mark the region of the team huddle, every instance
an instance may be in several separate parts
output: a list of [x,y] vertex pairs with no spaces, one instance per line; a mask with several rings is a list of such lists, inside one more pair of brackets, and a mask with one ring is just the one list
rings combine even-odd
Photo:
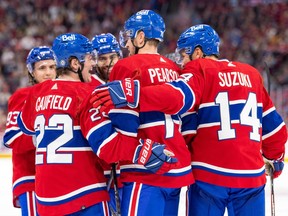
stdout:
[[[175,53],[176,59],[172,60],[158,53],[159,44],[164,40],[165,24],[163,18],[152,10],[141,10],[126,20],[118,42],[115,36],[109,33],[97,34],[90,40],[83,35],[76,33],[67,33],[59,35],[54,39],[52,46],[42,46],[33,48],[27,56],[28,75],[32,86],[17,90],[9,99],[6,129],[3,143],[12,150],[13,174],[13,206],[20,208],[23,216],[99,216],[117,215],[126,216],[177,216],[181,189],[186,187],[186,216],[223,216],[226,208],[229,215],[265,215],[265,193],[266,175],[272,175],[274,179],[282,173],[284,162],[285,144],[287,140],[287,129],[264,86],[261,74],[253,67],[247,64],[219,58],[220,39],[216,31],[209,25],[201,24],[187,28],[179,37]],[[124,58],[120,46],[129,51],[129,56]]]

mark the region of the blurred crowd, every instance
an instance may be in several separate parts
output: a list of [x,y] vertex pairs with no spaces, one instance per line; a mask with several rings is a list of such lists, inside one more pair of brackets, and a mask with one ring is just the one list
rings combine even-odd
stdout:
[[[277,86],[284,86],[288,84],[288,0],[217,0],[204,0],[200,1],[186,0],[99,0],[95,1],[85,0],[49,0],[0,0],[0,127],[0,131],[5,130],[5,126],[7,111],[7,101],[16,89],[28,85],[27,71],[25,61],[29,50],[34,46],[45,45],[51,46],[51,42],[58,35],[65,32],[78,32],[90,38],[97,34],[110,32],[118,37],[119,32],[125,20],[140,9],[151,9],[162,15],[166,24],[165,40],[158,51],[163,55],[174,52],[177,40],[181,32],[190,26],[201,23],[209,24],[219,33],[221,40],[220,52],[223,58],[246,62],[258,68],[260,72],[264,73],[266,63]],[[283,100],[282,108],[285,119],[288,114],[288,102]],[[284,96],[288,94],[288,88],[285,88]]]

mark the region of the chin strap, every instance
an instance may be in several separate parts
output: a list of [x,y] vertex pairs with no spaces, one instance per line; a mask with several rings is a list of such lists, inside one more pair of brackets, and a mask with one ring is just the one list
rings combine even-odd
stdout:
[[85,82],[83,78],[82,71],[82,69],[78,68],[77,73],[81,82]]
[[28,74],[31,79],[30,80],[32,81],[30,81],[32,85],[37,84],[38,83],[34,76],[28,72]]
[[[81,67],[80,69],[79,67],[77,71],[74,70],[70,67],[67,68],[74,73],[77,73],[81,82],[85,82],[83,78],[82,71]],[[81,64],[82,68],[84,68],[84,64]]]

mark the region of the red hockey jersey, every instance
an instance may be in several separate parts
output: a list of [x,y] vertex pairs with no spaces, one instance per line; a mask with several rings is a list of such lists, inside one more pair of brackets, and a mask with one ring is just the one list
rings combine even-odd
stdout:
[[26,98],[29,93],[30,86],[26,88],[22,88],[18,90],[9,98],[8,105],[8,113],[7,118],[6,129],[3,137],[4,145],[12,149],[12,153],[13,175],[12,179],[13,187],[13,203],[14,207],[20,207],[17,199],[19,195],[25,192],[35,190],[35,147],[33,143],[32,137],[24,134],[20,129],[17,123],[17,118],[24,104]]
[[[149,171],[143,166],[133,164],[131,161],[121,162],[121,175],[120,177],[122,182],[139,182],[150,185],[162,187],[177,188],[192,184],[194,180],[191,170],[191,163],[190,154],[186,146],[185,141],[180,132],[180,119],[178,115],[167,115],[161,112],[139,112],[136,110],[131,110],[127,109],[112,109],[109,114],[110,119],[112,120],[113,124],[121,133],[139,138],[148,138],[160,143],[166,144],[174,153],[179,162],[174,168],[167,173],[162,175],[155,174]],[[142,86],[151,86],[172,81],[179,77],[179,67],[173,62],[167,58],[158,54],[138,54],[120,60],[115,64],[111,72],[110,81],[121,80],[125,78],[131,78],[138,79]]]
[[96,87],[102,84],[104,84],[106,83],[95,74],[92,74],[91,78],[91,82],[87,83],[93,88],[97,88]]
[[36,194],[38,211],[40,215],[64,215],[72,213],[100,202],[108,200],[109,196],[106,190],[106,178],[104,177],[103,170],[98,161],[99,159],[92,150],[88,142],[83,136],[81,132],[79,115],[82,102],[91,92],[90,87],[86,84],[76,81],[54,80],[49,80],[32,87],[22,111],[18,118],[18,123],[22,130],[27,134],[36,135],[36,167],[35,190]]
[[[91,82],[87,83],[92,87],[92,90],[99,86],[103,84],[105,84],[105,82],[96,75],[98,74],[93,74],[91,77]],[[102,164],[102,166],[104,170],[104,174],[107,179],[107,181],[109,181],[111,177],[111,165],[103,161]],[[117,163],[116,170],[117,177],[118,179],[117,184],[119,188],[123,186],[121,183],[120,178],[119,180],[120,174],[120,168],[119,163]],[[113,189],[113,184],[111,186]],[[89,107],[88,108],[89,110]]]
[[184,135],[189,136],[195,136],[191,144],[191,155],[193,172],[196,180],[227,187],[242,188],[258,187],[266,183],[262,154],[269,159],[283,159],[285,142],[287,141],[287,129],[281,117],[276,111],[272,102],[263,85],[262,77],[256,69],[246,64],[224,60],[197,59],[188,63],[183,70],[181,79],[166,85],[157,86],[157,88],[149,87],[142,88],[140,94],[140,111],[157,110],[172,114],[179,113],[186,117],[190,115],[194,122],[184,127]]

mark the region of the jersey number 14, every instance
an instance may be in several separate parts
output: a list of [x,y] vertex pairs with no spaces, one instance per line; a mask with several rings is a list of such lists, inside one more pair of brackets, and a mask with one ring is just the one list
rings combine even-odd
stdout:
[[220,92],[217,96],[215,100],[215,104],[219,105],[220,111],[220,122],[221,128],[218,132],[218,136],[219,140],[231,139],[236,138],[236,134],[235,129],[231,128],[233,123],[238,123],[242,125],[251,126],[250,138],[251,140],[260,141],[260,135],[259,131],[260,125],[260,121],[257,117],[257,101],[256,94],[252,93],[249,93],[248,98],[245,102],[244,106],[241,112],[240,113],[240,119],[238,120],[231,120],[230,114],[229,103],[228,92]]

